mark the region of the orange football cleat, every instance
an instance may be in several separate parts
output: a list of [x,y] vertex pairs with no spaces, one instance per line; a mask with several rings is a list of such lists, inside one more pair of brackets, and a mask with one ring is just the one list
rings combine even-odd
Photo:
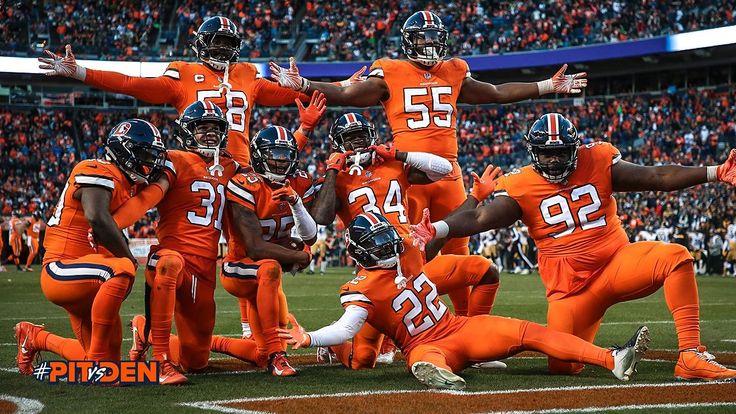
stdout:
[[160,361],[160,367],[159,384],[164,385],[179,385],[187,383],[190,380],[179,371],[170,361],[166,360],[164,361]]
[[44,326],[30,323],[30,322],[23,321],[16,324],[14,329],[17,342],[17,349],[16,364],[20,373],[24,375],[31,375],[33,372],[33,362],[40,351],[35,347],[34,340],[38,333],[44,329]]
[[696,348],[681,351],[674,371],[674,375],[678,380],[695,381],[736,381],[736,370],[729,369],[715,361],[715,356],[706,351],[706,347],[702,345]]
[[133,338],[133,342],[129,354],[129,359],[135,361],[140,360],[142,361],[146,359],[146,355],[150,344],[144,336],[145,322],[145,317],[142,315],[136,315],[130,322]]
[[285,352],[278,352],[270,355],[269,360],[268,366],[268,370],[272,375],[281,377],[294,376],[298,374],[296,370],[291,366],[288,360],[287,356]]

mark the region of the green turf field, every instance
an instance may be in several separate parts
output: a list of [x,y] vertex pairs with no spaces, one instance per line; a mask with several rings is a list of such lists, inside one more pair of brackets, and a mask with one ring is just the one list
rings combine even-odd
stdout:
[[[37,399],[45,405],[45,412],[204,412],[199,409],[177,405],[183,402],[265,396],[280,396],[380,390],[417,390],[423,388],[406,370],[401,362],[371,370],[352,372],[337,366],[305,366],[296,378],[277,379],[263,372],[235,373],[214,373],[190,375],[191,385],[179,387],[144,386],[116,388],[104,388],[64,384],[52,386],[13,372],[16,348],[13,333],[13,325],[21,319],[44,324],[50,331],[67,336],[72,336],[65,312],[44,299],[38,284],[39,274],[10,271],[0,274],[0,394]],[[588,367],[579,377],[546,376],[546,360],[540,358],[508,359],[508,369],[504,371],[467,369],[463,374],[468,384],[467,391],[474,391],[585,385],[609,385],[620,383],[606,370]],[[640,324],[645,323],[651,328],[652,349],[675,349],[677,345],[672,322],[661,292],[648,298],[615,306],[605,318],[596,342],[603,346],[625,342]],[[352,277],[348,269],[329,270],[326,276],[288,275],[283,279],[291,310],[307,329],[314,329],[330,323],[341,314],[337,293],[338,287]],[[698,277],[701,302],[702,337],[711,352],[736,352],[736,317],[735,313],[736,280],[717,277]],[[543,287],[537,275],[521,276],[504,274],[494,310],[495,314],[527,319],[544,323],[546,310]],[[215,333],[236,336],[240,333],[239,313],[236,300],[219,287],[216,293],[218,312]],[[673,363],[666,361],[645,361],[639,367],[639,374],[633,382],[645,383],[672,382]],[[142,274],[121,312],[125,321],[143,310],[142,299],[143,284]],[[696,412],[720,412],[736,410],[736,406],[700,408]],[[124,351],[130,346],[130,333],[125,331]],[[664,409],[645,412],[670,412]],[[689,412],[687,408],[676,412]],[[302,353],[314,353],[308,349]]]

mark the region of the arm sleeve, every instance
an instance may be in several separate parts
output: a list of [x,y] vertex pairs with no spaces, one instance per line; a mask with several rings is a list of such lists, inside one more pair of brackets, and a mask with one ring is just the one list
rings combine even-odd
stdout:
[[290,205],[294,221],[294,225],[297,230],[299,237],[303,240],[310,240],[316,236],[317,232],[317,227],[316,223],[304,206],[303,202],[300,197],[294,205]]
[[316,331],[307,333],[310,337],[311,341],[310,347],[327,346],[339,345],[354,337],[367,320],[368,314],[368,310],[356,305],[351,305],[346,307],[344,314],[340,318],[340,319],[331,325],[322,328]]
[[172,78],[172,71],[171,66],[167,70],[165,75],[154,78],[133,77],[115,72],[87,69],[86,73],[85,83],[96,88],[111,92],[126,94],[151,104],[168,104],[176,106],[182,98],[180,85],[176,79]]
[[309,140],[309,138],[299,130],[298,130],[293,133],[297,143],[297,149],[300,151],[305,147]]
[[452,165],[448,160],[436,155],[424,152],[408,152],[406,158],[406,164],[407,164],[425,173],[430,180],[436,181],[444,177],[452,171]]
[[254,85],[255,103],[260,105],[269,106],[279,106],[293,104],[295,99],[299,99],[302,101],[309,101],[310,97],[300,92],[282,87],[276,83],[267,80],[263,78],[257,78]]
[[140,218],[145,215],[147,211],[156,206],[163,198],[165,193],[162,187],[158,183],[154,183],[147,186],[134,197],[129,199],[116,210],[113,217],[119,229],[123,229],[132,225]]

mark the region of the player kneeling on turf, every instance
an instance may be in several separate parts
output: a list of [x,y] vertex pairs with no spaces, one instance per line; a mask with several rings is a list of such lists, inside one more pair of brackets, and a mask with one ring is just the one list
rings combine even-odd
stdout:
[[436,287],[421,271],[422,262],[397,261],[404,242],[386,218],[379,214],[366,213],[358,215],[349,225],[345,237],[350,255],[361,267],[356,278],[342,286],[339,297],[346,312],[336,323],[308,333],[292,319],[293,328],[280,330],[280,336],[295,348],[325,346],[340,344],[355,335],[365,323],[369,323],[384,334],[393,339],[407,358],[407,364],[419,381],[432,388],[463,389],[466,381],[456,374],[475,362],[502,359],[526,350],[538,351],[565,361],[589,363],[610,369],[617,378],[626,381],[635,373],[636,366],[643,356],[649,341],[649,330],[642,325],[624,346],[611,349],[600,348],[572,335],[551,330],[541,325],[523,320],[487,315],[465,317],[453,315],[439,297]]

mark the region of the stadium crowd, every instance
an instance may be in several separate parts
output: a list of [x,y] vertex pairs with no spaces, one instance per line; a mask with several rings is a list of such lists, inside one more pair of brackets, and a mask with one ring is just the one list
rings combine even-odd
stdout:
[[[565,114],[577,125],[584,144],[602,139],[617,146],[626,160],[643,164],[679,163],[685,165],[716,164],[727,152],[727,148],[736,148],[736,87],[725,87],[702,90],[690,89],[669,93],[658,93],[600,99],[587,98],[582,105],[574,105],[572,101],[541,101],[501,106],[463,108],[458,116],[459,160],[468,180],[471,171],[481,172],[489,162],[500,166],[507,171],[529,162],[522,140],[527,126],[541,113],[555,111]],[[84,109],[54,109],[42,107],[28,110],[5,109],[0,112],[0,151],[8,156],[0,159],[0,177],[4,183],[1,200],[5,217],[17,209],[24,215],[40,209],[48,217],[72,166],[79,159],[102,157],[104,140],[110,128],[125,117],[145,117],[159,128],[171,147],[175,146],[173,123],[175,112],[150,111],[141,115],[128,111],[107,111]],[[705,185],[698,188],[672,194],[636,193],[618,194],[619,214],[632,240],[643,231],[651,233],[661,227],[669,228],[672,235],[678,230],[704,233],[707,245],[716,233],[723,233],[736,215],[736,195],[724,186]],[[326,157],[330,154],[329,127],[338,113],[329,110],[302,154],[303,168],[314,177],[324,174]],[[295,109],[257,108],[253,114],[251,130],[256,131],[272,123],[296,130],[299,120]],[[153,237],[156,221],[155,212],[129,229],[131,237]],[[389,128],[381,109],[362,110],[376,125],[379,137],[390,137]],[[476,251],[483,251],[482,237],[473,240]]]
[[[0,11],[0,32],[3,38],[0,50],[10,53],[31,51],[33,43],[49,41],[52,49],[59,49],[66,43],[73,42],[77,52],[107,58],[138,60],[156,57],[164,59],[193,58],[187,43],[192,34],[205,18],[218,14],[227,15],[239,25],[244,42],[241,56],[253,58],[270,57],[274,39],[306,39],[309,47],[303,60],[370,60],[380,56],[398,57],[399,48],[398,34],[401,24],[413,11],[427,9],[436,12],[442,19],[450,34],[448,41],[449,56],[495,54],[540,49],[551,49],[597,43],[623,41],[735,24],[734,3],[727,0],[665,2],[650,0],[636,2],[615,0],[598,1],[578,0],[567,2],[522,0],[513,2],[474,1],[466,2],[437,2],[421,0],[383,0],[367,4],[350,0],[304,1],[278,0],[269,2],[181,0],[173,3],[160,0],[131,1],[123,0],[110,3],[52,0],[38,5],[33,2],[17,2]],[[176,41],[158,35],[161,31],[179,33]],[[168,12],[173,17],[170,21],[160,18]]]

